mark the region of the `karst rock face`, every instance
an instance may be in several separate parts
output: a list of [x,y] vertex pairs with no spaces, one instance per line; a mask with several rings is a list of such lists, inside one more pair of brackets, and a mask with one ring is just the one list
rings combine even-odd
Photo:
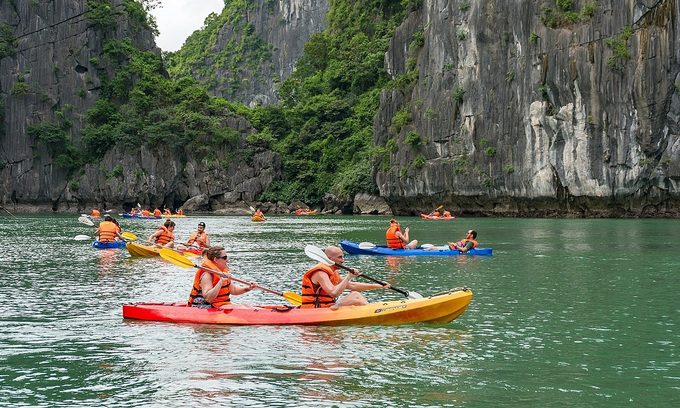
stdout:
[[[18,211],[43,211],[47,209],[78,211],[92,206],[103,207],[133,206],[139,203],[149,206],[166,206],[174,209],[193,197],[206,197],[204,201],[193,199],[195,209],[216,210],[240,201],[253,201],[280,173],[280,157],[267,149],[249,147],[246,157],[223,150],[217,151],[218,157],[231,157],[228,161],[206,161],[202,155],[188,149],[180,154],[166,146],[130,148],[112,144],[101,161],[91,164],[75,174],[63,170],[48,147],[38,141],[27,132],[30,126],[46,122],[58,123],[61,117],[69,120],[68,137],[74,144],[80,141],[86,112],[100,97],[102,75],[113,75],[115,69],[102,58],[102,43],[101,32],[87,15],[87,0],[59,0],[47,2],[19,0],[0,2],[0,204]],[[160,54],[151,31],[132,23],[122,11],[123,0],[111,0],[111,6],[116,17],[115,29],[106,35],[115,39],[127,39],[138,49]],[[233,129],[241,136],[237,148],[245,148],[245,137],[254,131],[246,120],[236,115],[226,115],[223,125]]]
[[578,21],[555,25],[543,9],[552,7],[552,17],[561,16],[554,1],[507,0],[501,1],[459,1],[435,0],[423,2],[397,30],[385,58],[386,70],[396,79],[414,76],[407,85],[383,92],[375,127],[374,143],[389,150],[389,159],[376,169],[375,179],[381,193],[396,213],[409,213],[418,208],[431,208],[442,203],[465,212],[528,215],[570,214],[577,216],[636,215],[679,215],[680,147],[679,138],[680,101],[678,0],[600,0],[592,13],[584,9],[593,2],[573,1]]
[[[373,173],[380,195],[389,208],[380,213],[413,214],[442,205],[455,212],[533,216],[680,216],[680,140],[680,74],[679,0],[574,0],[570,10],[561,10],[554,0],[425,0],[411,11],[395,33],[385,56],[385,71],[396,81],[383,91],[374,124],[374,144],[384,152]],[[70,120],[69,138],[78,143],[86,112],[98,100],[103,73],[114,69],[97,60],[103,49],[96,29],[85,15],[87,0],[0,1],[0,204],[30,208],[79,209],[91,206],[144,205],[176,207],[185,203],[198,210],[227,210],[254,199],[281,175],[279,155],[267,149],[246,147],[245,137],[254,131],[245,118],[229,115],[224,123],[241,134],[239,148],[250,149],[244,157],[223,150],[217,153],[231,158],[215,164],[188,148],[180,155],[165,147],[129,149],[113,144],[103,159],[74,175],[60,169],[48,148],[37,143],[26,131],[39,122],[57,122],[62,114]],[[289,76],[309,36],[326,28],[325,15],[332,6],[328,1],[257,1],[245,17],[258,36],[271,47],[270,61],[243,75],[236,99],[246,103],[276,103],[276,85]],[[134,26],[121,12],[114,37],[129,38],[137,48],[159,53],[151,32]],[[218,44],[225,44],[243,34],[225,26],[219,33]],[[353,207],[352,203],[335,203],[336,210]],[[122,7],[123,0],[111,0],[112,7]]]

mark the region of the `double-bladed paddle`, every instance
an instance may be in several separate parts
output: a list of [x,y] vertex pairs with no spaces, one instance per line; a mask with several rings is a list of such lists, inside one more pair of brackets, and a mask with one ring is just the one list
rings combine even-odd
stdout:
[[[323,250],[313,245],[307,245],[304,250],[306,255],[310,258],[330,266],[334,265],[340,268],[351,272],[352,269],[336,263],[329,259]],[[419,299],[423,297],[423,296],[416,292],[411,292],[391,286],[390,285],[390,289],[400,293],[405,296],[412,299]],[[376,279],[366,275],[362,273],[360,276],[379,284],[385,286],[387,283]]]
[[[237,282],[249,285],[249,282],[235,278],[233,275],[219,271],[206,268],[198,265],[183,255],[168,248],[162,248],[159,252],[161,257],[180,267],[201,269],[210,273],[215,274],[221,277],[226,277]],[[298,306],[302,304],[302,298],[300,294],[289,292],[280,292],[257,285],[256,288],[283,297],[291,303]]]

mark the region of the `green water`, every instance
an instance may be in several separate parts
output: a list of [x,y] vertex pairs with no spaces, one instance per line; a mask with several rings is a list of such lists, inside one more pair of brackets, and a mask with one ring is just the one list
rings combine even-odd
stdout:
[[[440,243],[461,238],[468,228],[478,229],[480,245],[494,248],[494,257],[430,257],[396,258],[347,256],[346,263],[398,286],[426,295],[462,285],[475,292],[469,309],[451,324],[378,327],[222,327],[127,321],[121,318],[121,305],[126,302],[185,300],[189,291],[194,272],[154,259],[132,259],[125,250],[98,251],[72,237],[94,230],[77,222],[77,215],[0,217],[0,326],[0,406],[193,406],[210,403],[226,406],[489,407],[508,406],[601,407],[680,406],[680,279],[680,220],[556,220],[475,218],[443,222],[400,218],[421,243]],[[344,239],[382,243],[387,217],[273,217],[265,223],[253,224],[248,217],[203,217],[178,219],[177,234],[184,240],[202,219],[213,242],[226,244],[234,272],[274,289],[298,291],[301,273],[314,263],[303,254],[304,244],[329,245]],[[146,238],[159,222],[120,220],[124,228]],[[255,290],[237,299],[249,303],[275,303],[279,298]],[[394,291],[368,291],[369,300],[400,298]]]

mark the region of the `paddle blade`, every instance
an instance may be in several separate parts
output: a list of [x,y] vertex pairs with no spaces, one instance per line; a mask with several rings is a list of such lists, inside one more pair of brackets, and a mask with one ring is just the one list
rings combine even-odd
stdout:
[[359,248],[364,249],[372,249],[376,247],[376,245],[370,242],[363,242],[359,243]]
[[81,215],[78,219],[79,222],[89,226],[95,226],[95,225],[88,217],[84,216]]
[[176,265],[186,268],[198,268],[199,266],[194,263],[194,262],[183,255],[168,248],[161,248],[159,252],[160,256],[165,259]]
[[327,265],[335,265],[335,262],[331,261],[326,255],[323,250],[313,245],[306,245],[304,251],[306,255],[310,258]]
[[408,293],[408,298],[413,299],[419,299],[423,298],[423,296],[416,292],[410,291]]
[[132,241],[136,241],[138,238],[135,234],[127,231],[123,232],[122,231],[121,235],[125,240]]
[[302,304],[302,296],[299,294],[291,292],[284,292],[283,295],[284,298],[294,305],[299,306]]
[[92,239],[90,236],[86,235],[78,235],[73,238],[73,239],[77,241],[93,240]]
[[248,208],[252,211],[251,212],[255,213],[256,211],[256,209],[252,206],[251,206]]

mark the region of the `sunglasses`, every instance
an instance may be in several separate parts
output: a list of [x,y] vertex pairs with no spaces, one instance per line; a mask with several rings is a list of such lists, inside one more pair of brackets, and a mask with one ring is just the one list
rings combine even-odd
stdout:
[[215,258],[218,259],[228,260],[228,256],[226,255],[224,256],[219,256]]

